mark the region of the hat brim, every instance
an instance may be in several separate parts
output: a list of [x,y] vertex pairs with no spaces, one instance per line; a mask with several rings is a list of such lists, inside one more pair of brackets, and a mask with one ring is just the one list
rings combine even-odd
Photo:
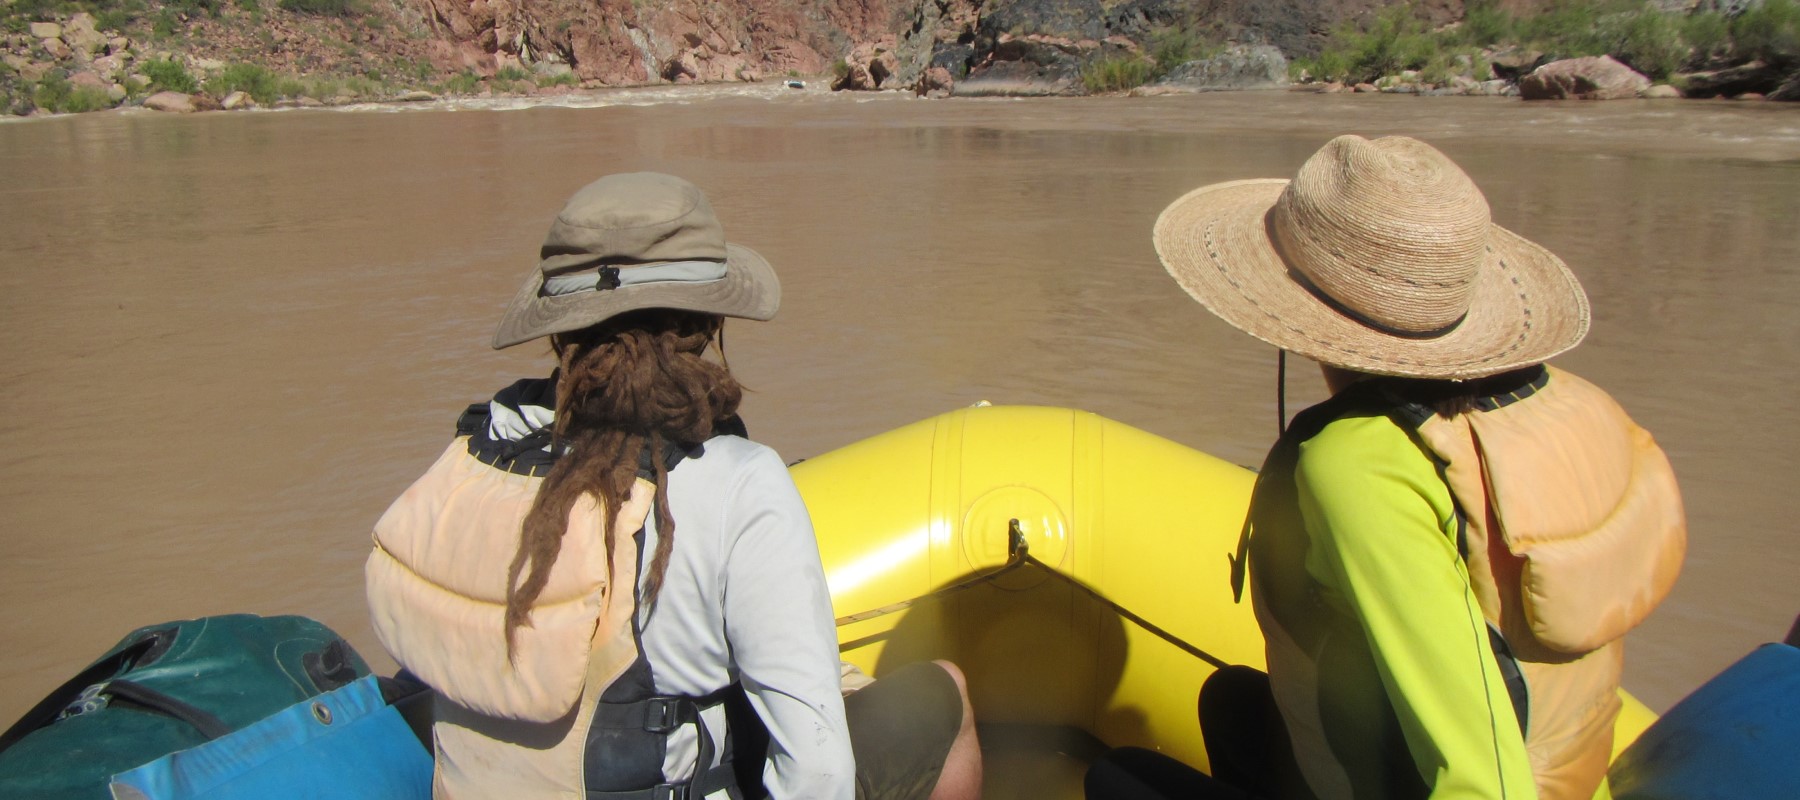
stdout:
[[673,309],[763,321],[773,318],[780,305],[780,283],[772,267],[763,257],[745,246],[727,243],[726,272],[724,278],[704,283],[641,283],[600,291],[588,291],[556,296],[541,296],[544,278],[541,266],[534,265],[520,289],[507,308],[494,335],[493,349],[502,349],[548,335],[585,328],[628,311],[653,308]]
[[1152,238],[1164,267],[1188,294],[1230,325],[1279,348],[1337,367],[1375,374],[1444,379],[1476,378],[1542,362],[1573,347],[1586,335],[1590,310],[1585,293],[1564,263],[1548,250],[1496,225],[1491,227],[1485,263],[1477,276],[1468,313],[1458,325],[1441,335],[1415,338],[1382,331],[1341,312],[1292,278],[1268,232],[1265,218],[1289,182],[1283,178],[1226,182],[1202,187],[1176,200],[1159,215]]

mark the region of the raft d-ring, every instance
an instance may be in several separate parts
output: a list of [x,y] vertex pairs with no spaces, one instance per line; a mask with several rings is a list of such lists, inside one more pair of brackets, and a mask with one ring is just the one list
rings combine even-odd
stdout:
[[332,714],[329,708],[321,702],[314,702],[311,706],[312,715],[322,724],[329,725],[332,723]]

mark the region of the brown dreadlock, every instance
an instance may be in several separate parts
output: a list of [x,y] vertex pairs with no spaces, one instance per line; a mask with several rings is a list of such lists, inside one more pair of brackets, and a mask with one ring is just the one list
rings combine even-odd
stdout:
[[735,415],[743,390],[724,365],[702,358],[705,348],[722,335],[722,317],[654,308],[628,313],[586,329],[554,335],[551,342],[560,362],[552,448],[562,454],[541,485],[522,526],[521,543],[509,571],[505,632],[510,653],[516,628],[530,625],[529,612],[545,586],[561,548],[572,507],[585,494],[598,497],[606,521],[604,546],[610,563],[615,542],[611,522],[627,498],[646,448],[654,465],[655,503],[658,540],[645,585],[645,604],[653,603],[660,590],[676,532],[666,496],[667,467],[662,456],[666,441],[690,446],[712,438],[716,424]]

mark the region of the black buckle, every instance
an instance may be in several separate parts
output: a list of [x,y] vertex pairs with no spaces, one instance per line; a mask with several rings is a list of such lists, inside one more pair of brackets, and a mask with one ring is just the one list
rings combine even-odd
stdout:
[[607,265],[602,265],[597,268],[598,279],[596,290],[610,290],[619,288],[621,284],[619,267]]
[[681,723],[679,716],[679,698],[654,697],[645,701],[645,718],[643,729],[651,733],[662,734],[673,732]]
[[689,796],[689,784],[660,784],[651,788],[650,793],[651,800],[687,800]]

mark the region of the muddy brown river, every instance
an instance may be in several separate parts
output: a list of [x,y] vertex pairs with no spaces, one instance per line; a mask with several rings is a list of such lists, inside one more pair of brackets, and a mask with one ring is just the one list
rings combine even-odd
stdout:
[[[731,236],[768,256],[785,282],[777,321],[728,327],[730,363],[752,390],[744,408],[752,433],[793,460],[978,400],[1086,408],[1242,464],[1256,464],[1275,434],[1275,352],[1206,315],[1161,270],[1148,237],[1157,212],[1188,188],[1225,179],[1286,176],[1331,135],[1405,133],[1427,139],[1458,160],[1486,191],[1496,220],[1562,254],[1591,294],[1595,324],[1585,344],[1557,362],[1609,389],[1665,446],[1682,481],[1692,529],[1688,563],[1670,601],[1628,640],[1627,686],[1656,709],[1667,706],[1757,643],[1781,638],[1800,610],[1795,404],[1800,338],[1800,107],[1722,102],[1526,104],[1506,99],[1230,94],[1167,98],[926,101],[756,89],[612,93],[575,107],[518,108],[503,102],[451,108],[199,115],[104,114],[0,124],[0,606],[0,725],[11,720],[132,627],[225,612],[307,613],[344,632],[364,654],[380,654],[366,621],[360,579],[371,525],[392,498],[439,453],[461,408],[515,378],[547,371],[543,346],[489,351],[491,329],[564,197],[599,174],[645,169],[679,173],[706,188]],[[1290,411],[1324,396],[1315,370],[1290,370]]]

